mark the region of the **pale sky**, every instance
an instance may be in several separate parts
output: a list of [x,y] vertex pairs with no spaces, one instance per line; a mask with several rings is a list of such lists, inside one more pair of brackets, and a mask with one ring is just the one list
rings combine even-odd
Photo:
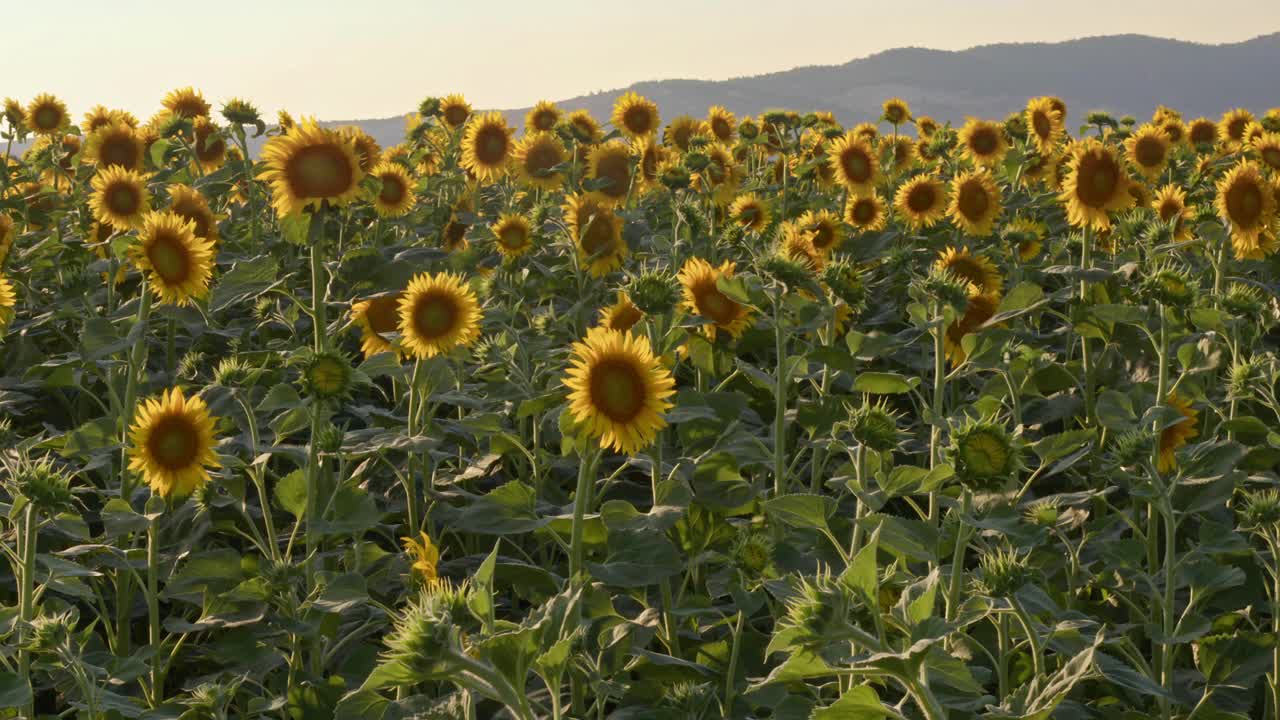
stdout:
[[996,42],[1054,41],[1083,36],[1136,33],[1208,43],[1236,42],[1280,30],[1280,0],[958,0],[639,0],[631,3],[606,0],[261,0],[247,3],[165,2],[158,0],[2,0],[0,94],[25,101],[40,91],[52,92],[65,100],[77,121],[90,106],[99,103],[149,117],[167,90],[193,84],[216,106],[229,97],[242,96],[273,116],[277,108],[330,120],[387,117],[411,112],[422,97],[462,91],[476,108],[511,108],[668,77],[719,79],[818,64],[837,64],[896,46],[959,49]]

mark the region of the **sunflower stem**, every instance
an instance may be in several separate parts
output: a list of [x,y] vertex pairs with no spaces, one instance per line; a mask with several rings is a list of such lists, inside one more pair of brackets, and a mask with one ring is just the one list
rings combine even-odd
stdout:
[[[19,553],[20,555],[21,579],[19,591],[19,617],[21,621],[19,627],[18,644],[19,674],[27,687],[32,687],[30,676],[30,654],[27,648],[29,624],[35,617],[34,596],[34,583],[36,560],[37,526],[36,512],[34,503],[28,501],[22,519]],[[25,713],[26,717],[35,718],[34,699],[27,706]]]
[[164,698],[163,688],[164,676],[160,650],[161,642],[161,626],[158,595],[159,553],[159,516],[157,512],[154,517],[149,518],[147,534],[147,601],[149,624],[149,641],[151,649],[155,654],[151,663],[151,707],[158,707]]
[[151,309],[151,295],[145,273],[140,286],[139,308],[135,326],[138,335],[132,347],[128,361],[125,393],[122,407],[121,498],[128,503],[132,492],[132,485],[128,469],[128,441],[135,408],[139,374],[143,371],[146,361],[146,335]]
[[[930,442],[930,467],[933,468],[941,462],[941,442],[942,426],[945,416],[945,383],[946,379],[945,360],[945,318],[942,311],[942,305],[937,303],[934,314],[936,318],[933,330],[934,348],[934,366],[933,389],[930,411],[932,415]],[[931,491],[929,495],[928,517],[931,524],[937,524],[939,512],[937,491]]]
[[571,582],[578,577],[582,570],[584,551],[585,514],[589,505],[594,483],[594,472],[599,452],[593,448],[580,454],[579,473],[574,498],[571,534],[569,576]]
[[314,334],[313,347],[318,352],[322,349],[324,336],[327,326],[325,315],[325,287],[321,281],[323,273],[323,256],[322,247],[326,214],[326,207],[323,203],[312,215],[308,229],[308,242],[310,246],[311,314],[313,318]]
[[[1090,352],[1089,337],[1081,335],[1082,357],[1082,372],[1084,377],[1085,425],[1092,427],[1095,423],[1095,383],[1093,363]],[[1079,288],[1079,299],[1082,310],[1088,301],[1089,292],[1088,281],[1083,274],[1091,267],[1092,229],[1086,225],[1082,231],[1081,267],[1082,274]]]
[[786,466],[785,417],[787,398],[787,378],[788,372],[784,341],[784,330],[782,320],[782,292],[780,288],[774,293],[773,306],[776,364],[775,371],[774,461],[774,497],[784,495],[786,491],[785,470]]
[[964,575],[965,554],[969,537],[969,529],[965,521],[966,517],[972,511],[972,493],[966,489],[962,491],[960,515],[958,519],[955,544],[953,555],[951,574],[947,595],[945,617],[946,621],[953,621],[956,617],[960,600],[961,581]]

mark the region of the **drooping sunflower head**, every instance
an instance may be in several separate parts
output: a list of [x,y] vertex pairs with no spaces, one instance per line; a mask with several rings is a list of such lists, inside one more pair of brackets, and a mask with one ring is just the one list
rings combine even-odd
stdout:
[[733,142],[737,129],[737,122],[734,114],[722,106],[717,105],[710,108],[705,122],[707,128],[713,137],[719,142],[727,144]]
[[612,207],[624,203],[631,189],[632,183],[632,157],[631,150],[627,143],[615,139],[592,148],[588,158],[588,178],[594,182],[591,197],[604,206]]
[[930,174],[922,174],[909,179],[900,186],[895,194],[894,203],[896,209],[905,222],[911,229],[916,230],[932,227],[946,214],[947,198],[946,189],[941,180]]
[[561,109],[550,101],[542,100],[529,110],[525,117],[525,130],[530,133],[539,132],[552,132],[561,119]]
[[154,493],[163,497],[186,497],[209,481],[209,468],[218,468],[220,464],[214,452],[215,438],[214,432],[215,424],[203,399],[197,396],[186,397],[180,388],[173,388],[154,398],[149,398],[138,405],[130,431],[130,470],[140,473]]
[[670,372],[653,353],[647,338],[603,327],[591,328],[584,340],[574,344],[571,351],[571,363],[564,380],[568,395],[569,411],[579,427],[589,435],[598,438],[601,447],[632,455],[649,446],[659,431],[666,426],[665,415],[672,405],[668,398],[674,394],[675,383]]
[[1002,199],[1000,190],[989,172],[983,170],[962,172],[952,179],[950,203],[948,207],[948,213],[954,223],[967,234],[976,237],[986,237],[992,234],[995,221],[1002,212]]
[[514,213],[503,214],[491,227],[495,243],[500,253],[507,258],[516,258],[528,252],[533,246],[531,225],[528,219],[522,215]]
[[565,222],[570,232],[570,237],[576,247],[579,260],[585,265],[593,277],[600,277],[620,267],[628,252],[628,248],[622,236],[622,219],[610,209],[588,195],[576,194],[567,198],[563,208]]
[[190,119],[210,116],[211,106],[199,91],[191,87],[185,87],[170,91],[162,101],[162,107],[171,113]]
[[218,218],[212,211],[204,195],[198,190],[183,184],[176,184],[168,186],[169,202],[169,210],[184,219],[192,223],[195,237],[210,241],[216,245],[219,240]]
[[1008,149],[1008,142],[1005,136],[1003,124],[976,118],[969,118],[959,132],[958,138],[962,153],[975,164],[988,167],[994,167],[1002,161]]
[[993,418],[967,420],[952,431],[949,450],[958,478],[965,487],[973,490],[994,489],[1013,476],[1021,467],[1019,442],[1004,425]]
[[1027,262],[1039,255],[1047,229],[1044,222],[1020,215],[1016,217],[1003,228],[1001,235],[1012,243],[1014,251],[1021,262]]
[[621,132],[629,137],[642,137],[656,133],[660,125],[660,119],[658,107],[654,102],[632,91],[628,91],[615,102],[611,118],[613,125]]
[[1167,404],[1181,415],[1181,419],[1163,428],[1160,432],[1158,443],[1158,471],[1165,474],[1172,471],[1177,467],[1176,451],[1200,434],[1197,427],[1198,413],[1187,400],[1174,391],[1170,393],[1166,399]]
[[25,114],[27,113],[19,101],[11,97],[6,97],[3,101],[2,111],[0,109],[0,115],[9,125],[11,130],[26,130]]
[[139,170],[143,167],[145,145],[134,129],[122,122],[116,122],[97,129],[90,133],[85,150],[85,158],[97,164],[101,167],[116,166],[129,170]]
[[1246,130],[1255,119],[1252,113],[1246,109],[1236,108],[1225,113],[1218,125],[1218,134],[1221,141],[1227,145],[1229,149],[1238,149],[1243,146],[1246,138]]
[[116,166],[111,166],[100,169],[91,182],[92,192],[90,198],[90,206],[97,220],[120,228],[130,228],[139,226],[144,216],[150,209],[151,196],[144,176],[136,170],[129,170]]
[[724,261],[720,266],[714,266],[700,258],[694,257],[686,261],[679,273],[678,278],[683,290],[685,308],[705,320],[703,331],[713,340],[718,330],[738,338],[751,324],[753,312],[750,307],[740,304],[719,290],[717,283],[721,277],[732,278],[736,267],[732,261]]
[[[262,123],[261,113],[250,101],[240,98],[232,98],[223,104],[221,114],[227,122],[236,125],[256,125]],[[265,130],[265,124],[261,128]]]
[[194,147],[196,158],[204,172],[211,172],[221,167],[226,162],[228,151],[227,143],[221,131],[208,117],[200,116],[193,121]]
[[1068,220],[1077,227],[1090,227],[1103,231],[1111,226],[1110,213],[1132,207],[1135,199],[1128,191],[1131,182],[1115,149],[1092,138],[1081,142],[1071,155],[1067,165],[1067,176],[1061,198],[1066,205]]
[[771,214],[768,204],[754,193],[747,193],[737,197],[729,207],[728,216],[743,229],[761,233],[769,224],[771,220]]
[[630,331],[640,321],[644,318],[644,313],[632,301],[626,291],[618,289],[615,303],[600,309],[600,325],[609,329],[624,332]]
[[130,250],[134,264],[148,276],[152,291],[159,302],[184,306],[194,299],[204,297],[208,290],[213,267],[213,244],[209,239],[196,237],[194,224],[173,211],[149,212],[142,221],[137,240]]
[[882,105],[882,112],[881,119],[895,126],[895,127],[911,121],[912,117],[909,106],[906,101],[896,97],[885,101]]
[[1142,126],[1125,141],[1126,154],[1129,160],[1141,174],[1152,180],[1158,178],[1167,165],[1170,152],[1170,141],[1167,135],[1155,126],[1147,124]]
[[468,123],[462,142],[462,166],[483,183],[495,181],[505,174],[507,162],[511,155],[514,147],[513,130],[507,126],[505,117],[499,113],[494,112],[481,115]]
[[451,130],[456,130],[466,124],[472,113],[472,107],[461,94],[454,93],[440,99],[438,107],[439,116],[444,124]]
[[352,304],[351,313],[352,320],[361,330],[361,349],[365,357],[369,358],[383,352],[394,352],[400,356],[400,349],[388,338],[399,331],[399,306],[404,293],[397,292],[369,298]]
[[830,143],[827,157],[838,181],[854,195],[866,195],[872,193],[879,178],[880,169],[878,156],[868,141],[852,132]]
[[1047,155],[1055,153],[1065,134],[1065,123],[1061,112],[1056,109],[1050,99],[1046,97],[1040,97],[1029,101],[1025,111],[1025,120],[1029,134],[1041,154]]
[[568,160],[568,153],[562,142],[553,132],[529,132],[516,145],[513,151],[513,158],[517,174],[521,181],[530,187],[551,191],[558,189],[564,180],[563,174],[558,168]]
[[867,195],[857,196],[850,196],[846,203],[844,216],[845,222],[863,232],[873,232],[881,230],[885,227],[888,217],[886,205],[879,195],[873,192]]
[[479,337],[481,312],[476,296],[461,276],[450,273],[421,274],[413,278],[401,297],[399,307],[399,326],[403,348],[420,358],[429,358],[446,353],[456,347],[469,345]]
[[34,133],[38,135],[56,135],[61,133],[70,123],[69,115],[65,104],[54,95],[43,93],[36,96],[27,106],[24,118],[26,126]]
[[1229,223],[1232,240],[1238,256],[1250,256],[1249,252],[1241,253],[1241,249],[1250,250],[1260,250],[1262,235],[1268,231],[1274,218],[1276,199],[1271,187],[1264,178],[1260,169],[1254,162],[1241,161],[1217,185],[1216,205],[1220,218]]
[[305,208],[325,202],[334,205],[346,205],[358,196],[363,175],[353,143],[335,132],[322,128],[313,120],[306,120],[267,142],[262,151],[262,160],[267,167],[258,177],[268,183],[273,193],[273,205],[280,216],[295,215]]
[[416,196],[414,190],[414,181],[408,170],[399,163],[383,162],[373,168],[370,175],[378,181],[379,185],[377,192],[373,199],[373,204],[376,214],[385,217],[399,217],[408,213],[416,205]]

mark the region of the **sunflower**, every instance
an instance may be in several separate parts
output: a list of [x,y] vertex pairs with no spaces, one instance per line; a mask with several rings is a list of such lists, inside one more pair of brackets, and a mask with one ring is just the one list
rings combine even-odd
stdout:
[[593,277],[600,277],[620,267],[628,252],[628,248],[622,236],[622,219],[590,196],[576,194],[568,197],[563,207],[565,222],[580,259]]
[[109,125],[98,128],[90,133],[84,153],[85,159],[97,163],[100,167],[117,166],[129,170],[139,170],[143,166],[145,146],[143,142],[134,129],[122,122],[117,121]]
[[200,92],[191,87],[186,87],[170,91],[162,101],[162,106],[171,113],[190,119],[210,116],[211,105],[205,100]]
[[1251,150],[1274,172],[1280,172],[1280,133],[1264,133],[1251,142]]
[[807,231],[796,221],[790,221],[782,224],[780,228],[780,237],[777,249],[777,255],[802,267],[809,272],[819,272],[826,266],[826,257],[813,246],[812,233]]
[[905,101],[900,98],[892,98],[883,102],[881,119],[891,124],[896,127],[911,121],[912,117],[909,106]]
[[863,232],[872,232],[882,230],[887,223],[888,215],[884,201],[875,193],[862,196],[850,196],[846,204],[844,215],[845,222]]
[[643,193],[661,184],[662,169],[667,163],[671,154],[670,149],[657,143],[654,136],[648,136],[643,138],[638,138],[632,141],[632,151],[637,159],[635,182],[637,190]]
[[104,168],[96,174],[91,182],[92,192],[90,199],[90,206],[97,220],[119,227],[126,228],[137,227],[149,209],[150,195],[144,176],[140,172],[112,166]]
[[1240,258],[1256,259],[1261,256],[1262,236],[1268,231],[1275,214],[1275,196],[1258,166],[1252,162],[1242,161],[1225,176],[1217,185],[1216,205],[1220,218],[1230,224],[1231,238],[1236,255]]
[[666,426],[665,414],[673,405],[666,399],[674,394],[675,383],[670,372],[654,354],[647,338],[601,327],[591,328],[584,340],[573,344],[571,366],[567,371],[564,383],[568,391],[569,413],[587,434],[599,438],[600,447],[631,455],[651,444],[659,431]]
[[1162,473],[1171,472],[1176,466],[1176,451],[1187,444],[1187,441],[1200,435],[1197,427],[1198,413],[1188,402],[1174,391],[1167,396],[1167,404],[1180,413],[1183,419],[1161,430],[1158,445],[1158,471]]
[[1131,182],[1116,151],[1093,138],[1081,142],[1067,163],[1067,175],[1060,198],[1066,206],[1068,219],[1072,225],[1103,230],[1110,228],[1110,212],[1127,209],[1133,206],[1134,198],[1128,191]]
[[611,330],[626,332],[631,330],[638,322],[644,318],[644,314],[631,300],[628,294],[622,290],[618,290],[614,304],[600,309],[600,325]]
[[660,125],[658,106],[652,101],[632,91],[628,91],[615,102],[611,118],[612,124],[625,135],[633,138],[646,136],[656,133]]
[[443,244],[446,249],[452,252],[467,247],[466,235],[470,227],[470,221],[463,216],[474,212],[472,198],[473,193],[469,191],[457,198],[452,207],[449,220],[441,231]]
[[16,297],[12,285],[4,275],[0,273],[0,335],[5,331],[15,315],[14,309],[16,306]]
[[224,137],[214,123],[206,117],[202,116],[196,118],[193,124],[193,131],[195,140],[193,149],[201,169],[206,173],[214,171],[221,167],[225,164],[227,156],[227,147]]
[[853,195],[866,195],[872,193],[880,173],[879,158],[868,141],[852,132],[832,142],[827,155],[828,161],[835,173],[836,179]]
[[216,246],[219,240],[217,217],[210,208],[207,201],[201,192],[189,186],[181,184],[175,184],[168,187],[169,201],[169,210],[184,219],[193,223],[195,236],[212,242]]
[[1043,155],[1052,155],[1056,150],[1065,135],[1065,124],[1063,116],[1054,106],[1050,99],[1046,97],[1040,97],[1030,101],[1025,110],[1025,120],[1031,136],[1039,152]]
[[409,537],[401,537],[406,552],[411,558],[411,572],[422,579],[426,584],[430,585],[438,582],[438,565],[440,557],[439,549],[435,545],[426,531],[420,531],[421,542]]
[[307,207],[325,202],[335,205],[346,205],[358,196],[363,175],[352,143],[334,132],[322,128],[313,120],[306,120],[285,133],[268,141],[262,151],[262,160],[267,168],[258,176],[272,187],[273,206],[281,217],[297,214]]
[[533,246],[530,222],[524,217],[517,214],[512,213],[502,215],[490,228],[499,251],[505,258],[515,258],[527,253]]
[[747,193],[737,197],[729,207],[728,216],[742,228],[758,233],[763,231],[769,224],[771,219],[771,213],[767,203],[762,200],[754,193]]
[[8,122],[13,130],[25,129],[26,125],[25,120],[25,110],[19,101],[10,97],[6,97],[3,101],[3,108],[1,116]]
[[499,113],[485,113],[468,123],[462,142],[462,152],[461,165],[483,183],[497,181],[506,171],[506,163],[511,155],[514,143],[512,138],[513,130],[507,126],[504,116]]
[[829,256],[843,244],[843,231],[838,217],[830,211],[824,209],[819,211],[809,210],[802,214],[796,221],[797,227],[807,233],[812,247],[824,258]]
[[338,135],[352,144],[361,170],[369,174],[380,161],[382,150],[378,141],[358,126],[352,125],[342,126],[337,131]]
[[934,135],[941,127],[939,123],[934,118],[927,116],[920,116],[915,119],[918,139],[926,139]]
[[66,106],[61,100],[50,94],[43,93],[36,96],[27,106],[24,119],[28,128],[37,135],[53,135],[60,134],[69,123],[69,116]]
[[976,164],[988,167],[995,167],[1002,161],[1008,149],[1008,143],[1005,136],[1003,124],[976,118],[968,118],[965,124],[958,133],[958,141],[964,155]]
[[953,222],[967,234],[976,237],[986,237],[991,235],[995,221],[1002,212],[1002,202],[1001,193],[990,173],[984,170],[962,172],[952,179],[951,192],[951,200],[947,211]]
[[894,135],[896,136],[882,138],[880,145],[882,149],[888,149],[892,164],[892,169],[896,174],[907,170],[914,164],[917,157],[916,142],[903,135]]
[[1187,127],[1188,140],[1193,147],[1208,146],[1212,147],[1217,144],[1219,132],[1218,124],[1209,118],[1200,117],[1190,122]]
[[373,199],[373,204],[376,214],[385,217],[400,217],[409,212],[415,205],[414,181],[407,169],[400,164],[383,162],[372,169],[370,175],[379,181],[379,189]]
[[1255,119],[1252,113],[1245,109],[1236,108],[1225,113],[1218,125],[1219,130],[1218,135],[1222,142],[1226,144],[1229,149],[1239,149],[1244,144],[1246,130]]
[[993,262],[986,256],[972,254],[967,247],[959,248],[949,247],[939,255],[934,265],[935,271],[947,271],[968,283],[970,295],[985,295],[998,296],[1002,290],[1003,284],[1001,277]]
[[568,115],[567,122],[577,143],[581,145],[590,145],[600,142],[603,138],[603,132],[598,122],[587,110],[575,110]]
[[718,204],[725,205],[731,202],[742,179],[742,169],[731,151],[724,145],[717,143],[710,147],[707,153],[710,161],[704,172],[711,186],[715,191],[715,199]]
[[202,298],[207,293],[213,267],[213,243],[207,239],[196,237],[193,223],[171,211],[149,212],[142,223],[137,241],[129,250],[137,269],[148,275],[153,293],[159,302],[183,306],[188,305],[193,298]]
[[3,268],[5,262],[12,248],[15,234],[14,227],[14,221],[8,214],[0,213],[0,268]]
[[880,132],[874,123],[865,122],[857,125],[848,133],[862,139],[870,143],[878,139]]
[[979,328],[994,316],[1000,302],[999,294],[977,294],[970,295],[963,315],[948,326],[944,335],[944,353],[952,366],[960,365],[968,356],[962,343],[965,336],[978,332]]
[[703,121],[687,115],[682,115],[671,121],[663,131],[663,142],[667,145],[675,148],[682,152],[689,151],[691,141],[695,136],[705,133],[707,129]]
[[1158,191],[1150,206],[1162,222],[1172,225],[1175,241],[1184,242],[1191,239],[1191,228],[1195,215],[1194,211],[1186,205],[1186,194],[1184,190],[1175,184],[1167,184]]
[[295,127],[296,123],[293,117],[287,110],[282,109],[277,112],[277,126],[282,131],[287,131],[291,130]]
[[613,140],[592,148],[588,157],[588,179],[600,185],[590,192],[591,197],[601,204],[610,207],[622,204],[626,199],[631,188],[632,178],[631,148],[622,140]]
[[736,265],[731,261],[725,261],[717,267],[700,258],[694,257],[685,262],[678,276],[684,295],[684,308],[710,322],[703,325],[703,330],[708,337],[715,339],[718,330],[724,332],[735,338],[740,337],[749,326],[752,318],[752,310],[730,298],[718,289],[717,282],[721,277],[733,278]]
[[947,206],[946,188],[939,179],[931,175],[919,175],[903,183],[898,189],[894,199],[894,205],[909,227],[914,230],[929,228],[938,222],[945,215]]
[[563,173],[556,169],[568,160],[568,154],[562,142],[554,133],[544,132],[529,132],[515,146],[512,155],[517,174],[521,181],[528,186],[554,192],[564,181]]
[[401,355],[400,348],[385,336],[399,332],[399,308],[403,293],[397,293],[382,295],[353,303],[351,309],[351,319],[361,330],[361,350],[366,358],[385,352],[395,352],[397,356]]
[[399,327],[404,348],[419,358],[430,358],[447,352],[456,347],[469,345],[477,339],[480,333],[481,311],[475,295],[461,276],[450,273],[420,273],[412,279],[400,300],[398,308],[400,318]]
[[734,114],[722,106],[717,105],[709,108],[705,123],[712,136],[719,142],[728,144],[733,141],[737,130],[737,121]]
[[136,129],[138,125],[138,120],[133,114],[126,111],[107,108],[101,105],[96,105],[85,113],[81,128],[86,135],[90,135],[103,128],[118,124],[123,124],[132,129]]
[[471,105],[466,101],[463,95],[454,93],[446,96],[439,101],[439,115],[445,125],[452,130],[456,130],[465,124],[471,115],[472,111]]
[[561,119],[561,111],[553,102],[542,100],[529,110],[525,117],[525,128],[528,133],[543,132],[552,132]]
[[1043,246],[1043,239],[1048,229],[1043,222],[1022,216],[1018,216],[1005,226],[1003,233],[1007,236],[1015,236],[1017,240],[1016,252],[1019,260],[1023,262],[1027,262],[1035,258],[1040,252]]
[[140,473],[154,493],[163,497],[187,496],[210,480],[208,468],[221,467],[214,452],[215,437],[214,433],[215,419],[210,416],[207,405],[199,396],[185,397],[180,388],[172,388],[157,398],[150,398],[140,403],[130,428],[131,447],[129,469]]
[[1148,124],[1141,127],[1132,134],[1124,143],[1128,159],[1144,176],[1151,180],[1158,178],[1164,170],[1168,162],[1170,147],[1170,141],[1167,135],[1153,125]]

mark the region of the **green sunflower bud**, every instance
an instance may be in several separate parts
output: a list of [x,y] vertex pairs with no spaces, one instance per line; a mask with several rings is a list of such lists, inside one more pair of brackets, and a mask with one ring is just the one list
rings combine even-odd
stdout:
[[962,484],[971,489],[994,489],[1012,477],[1021,468],[1019,444],[1017,440],[1003,425],[991,419],[969,420],[952,432],[949,452],[958,477]]

